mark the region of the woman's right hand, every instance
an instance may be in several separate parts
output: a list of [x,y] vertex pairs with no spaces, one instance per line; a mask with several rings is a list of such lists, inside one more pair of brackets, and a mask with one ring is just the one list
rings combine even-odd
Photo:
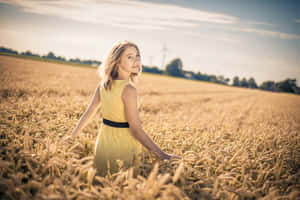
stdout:
[[67,135],[62,138],[62,142],[66,143],[64,142],[70,142],[74,141],[75,137],[80,134],[80,130],[79,130],[75,128],[74,128],[71,134],[69,135]]

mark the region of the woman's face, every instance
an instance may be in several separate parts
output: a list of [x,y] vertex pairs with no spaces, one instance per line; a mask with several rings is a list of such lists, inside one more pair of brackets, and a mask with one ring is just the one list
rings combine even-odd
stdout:
[[121,70],[125,71],[129,73],[137,73],[140,71],[141,65],[141,61],[140,56],[138,53],[138,52],[135,47],[130,46],[126,48],[121,56],[120,66]]

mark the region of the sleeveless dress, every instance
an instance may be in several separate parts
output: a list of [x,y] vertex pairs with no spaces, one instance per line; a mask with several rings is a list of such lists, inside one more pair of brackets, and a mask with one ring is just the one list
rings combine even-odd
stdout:
[[[123,162],[123,167],[128,169],[129,167],[133,166],[137,167],[141,165],[143,157],[145,150],[144,146],[136,139],[132,135],[130,128],[126,128],[114,127],[107,125],[101,122],[100,130],[97,136],[94,152],[94,165],[97,169],[97,173],[101,176],[106,176],[108,171],[112,174],[118,171]],[[102,86],[100,86],[100,90],[101,106],[100,108],[103,118],[116,122],[127,122],[124,109],[124,104],[121,97],[123,89],[128,84],[132,84],[127,80],[114,80],[111,90],[107,90]]]

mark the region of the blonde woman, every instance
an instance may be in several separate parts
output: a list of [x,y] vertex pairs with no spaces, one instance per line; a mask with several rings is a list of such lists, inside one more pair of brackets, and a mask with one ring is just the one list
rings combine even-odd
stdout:
[[78,135],[94,114],[101,104],[101,111],[103,118],[103,122],[96,140],[95,149],[95,157],[94,162],[99,174],[105,176],[108,170],[112,173],[118,172],[119,164],[123,162],[123,166],[131,166],[140,163],[145,148],[154,153],[162,160],[166,159],[168,160],[174,158],[181,159],[181,157],[176,155],[170,155],[161,150],[151,139],[143,129],[141,123],[139,116],[137,102],[137,90],[135,86],[137,79],[140,75],[142,71],[142,67],[140,53],[139,49],[136,44],[126,40],[124,41],[116,42],[106,56],[105,60],[99,67],[99,73],[101,80],[96,89],[91,102],[87,110],[80,119],[77,125],[72,132],[72,138]]

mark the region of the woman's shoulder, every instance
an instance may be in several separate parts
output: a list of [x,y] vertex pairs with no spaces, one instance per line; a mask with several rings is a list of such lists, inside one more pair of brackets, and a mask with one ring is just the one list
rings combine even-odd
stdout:
[[126,80],[128,81],[124,81],[122,84],[122,88],[124,92],[125,88],[127,90],[132,90],[137,88],[135,87],[134,83],[131,83],[133,82]]
[[136,88],[132,83],[128,82],[124,85],[122,93],[122,99],[130,97],[132,98],[133,97],[135,98],[137,95],[137,90]]

